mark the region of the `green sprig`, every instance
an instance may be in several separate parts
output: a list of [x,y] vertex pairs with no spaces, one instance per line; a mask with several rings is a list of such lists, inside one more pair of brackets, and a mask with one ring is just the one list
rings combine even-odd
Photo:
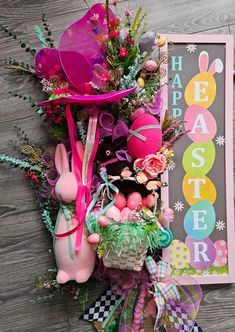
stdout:
[[85,131],[83,123],[80,121],[78,121],[77,124],[78,130],[83,144],[85,145],[86,143],[86,131]]
[[41,29],[38,25],[35,25],[34,30],[37,35],[38,38],[42,47],[47,47],[47,44],[46,39]]
[[19,159],[7,155],[1,154],[0,155],[0,163],[8,163],[13,166],[21,169],[33,171],[38,172],[42,171],[41,170],[38,166],[35,166],[29,163],[30,162],[23,161]]
[[45,37],[46,45],[49,47],[53,48],[55,47],[54,42],[55,41],[51,39],[51,37],[52,33],[49,27],[49,23],[48,25],[47,21],[45,17],[45,15],[43,12],[41,19],[43,23],[44,29],[47,35],[46,39]]
[[15,69],[24,72],[34,75],[35,75],[35,71],[34,66],[28,64],[22,61],[19,61],[15,59],[10,59],[12,58],[5,60],[5,66],[6,68]]
[[45,225],[48,230],[52,235],[53,237],[54,235],[54,226],[53,226],[49,211],[44,209],[41,215],[43,221]]
[[26,53],[29,53],[33,56],[35,56],[36,52],[36,49],[32,48],[23,41],[20,39],[18,39],[18,36],[14,33],[7,28],[9,27],[3,26],[1,23],[0,25],[0,30],[1,30],[8,34],[8,36],[15,40],[17,40],[21,47],[22,48],[24,49]]
[[27,96],[16,93],[18,92],[13,91],[9,91],[10,92],[8,93],[14,97],[18,97],[19,99],[23,99],[25,101],[29,102],[31,105],[31,107],[35,107],[36,106],[36,102],[34,102],[31,96]]

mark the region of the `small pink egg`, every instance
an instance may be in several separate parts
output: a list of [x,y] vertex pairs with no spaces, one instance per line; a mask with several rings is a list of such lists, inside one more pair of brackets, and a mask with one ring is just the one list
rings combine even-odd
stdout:
[[126,207],[126,199],[123,193],[119,193],[114,196],[116,199],[115,204],[114,204],[117,208],[121,210],[125,207]]
[[146,204],[148,208],[151,208],[155,206],[155,200],[156,200],[154,195],[153,194],[149,194],[147,197],[147,204]]
[[128,197],[127,202],[127,206],[130,210],[134,210],[135,209],[141,204],[142,204],[142,197],[139,192],[135,192],[131,193]]
[[147,60],[144,66],[144,67],[146,70],[151,72],[156,70],[157,69],[157,65],[156,61],[152,60]]
[[128,220],[128,217],[131,211],[128,207],[125,207],[121,212],[121,222],[124,222]]
[[106,218],[107,217],[114,220],[118,222],[121,220],[121,213],[119,209],[115,206],[110,207],[108,210],[107,209],[105,216],[106,214]]
[[142,202],[143,205],[147,206],[147,197],[143,197]]
[[170,208],[165,208],[163,211],[163,217],[167,219],[168,221],[172,221],[174,218],[174,211]]
[[98,218],[98,222],[101,227],[107,227],[109,223],[109,219],[105,216],[99,216]]
[[131,115],[130,116],[131,121],[134,122],[138,117],[139,116],[146,113],[146,112],[145,108],[141,107],[136,109],[135,109]]
[[98,244],[100,241],[100,235],[96,233],[92,233],[94,234],[89,235],[87,239],[87,241],[91,244]]

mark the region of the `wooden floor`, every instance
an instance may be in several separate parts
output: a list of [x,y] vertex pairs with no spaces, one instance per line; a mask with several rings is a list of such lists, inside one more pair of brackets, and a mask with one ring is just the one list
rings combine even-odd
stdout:
[[[44,273],[48,267],[53,266],[53,256],[50,252],[50,242],[41,222],[39,213],[36,208],[31,190],[26,184],[17,170],[11,169],[6,165],[0,165],[0,289],[0,332],[15,331],[30,332],[61,331],[84,332],[93,331],[92,325],[78,320],[82,309],[72,301],[56,301],[48,303],[32,304],[32,276],[38,273]],[[134,8],[144,4],[149,11],[149,25],[154,31],[164,33],[182,33],[229,34],[235,35],[235,0],[139,0],[131,2]],[[25,102],[9,97],[8,91],[13,89],[23,93],[31,94],[36,101],[41,99],[39,84],[27,76],[18,74],[1,67],[0,86],[0,152],[12,155],[17,155],[13,145],[9,140],[15,137],[14,125],[21,126],[35,142],[47,143],[47,136],[40,119]],[[22,39],[28,40],[32,46],[37,46],[37,40],[33,31],[34,24],[40,23],[41,12],[45,12],[49,21],[53,36],[57,42],[60,34],[67,25],[82,16],[87,7],[82,0],[0,0],[0,22],[21,35]],[[235,332],[235,285],[214,285],[204,287],[204,298],[198,321],[206,332]],[[20,49],[15,41],[8,39],[1,31],[0,36],[0,58],[2,63],[5,58],[11,57],[28,60],[28,56]],[[97,288],[90,302],[101,292]],[[120,1],[123,9],[127,1]],[[89,5],[96,1],[88,0]]]

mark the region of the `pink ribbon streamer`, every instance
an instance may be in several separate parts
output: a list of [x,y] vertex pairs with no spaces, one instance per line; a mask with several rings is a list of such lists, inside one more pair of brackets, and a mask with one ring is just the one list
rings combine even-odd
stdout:
[[[92,166],[95,156],[98,145],[99,139],[99,132],[96,126],[97,122],[97,113],[92,115],[89,120],[89,124],[88,132],[87,137],[87,144],[92,144],[91,152],[88,154],[86,153],[87,145],[85,149],[84,162],[80,158],[76,146],[76,131],[70,108],[70,104],[67,104],[65,110],[68,127],[71,146],[74,164],[75,165],[74,170],[77,182],[78,187],[76,199],[76,218],[78,222],[77,229],[77,234],[75,248],[76,251],[80,251],[83,233],[83,225],[86,211],[89,204],[91,200],[91,193],[90,189],[92,178]],[[85,169],[86,174],[83,173]],[[92,125],[90,125],[91,120]]]

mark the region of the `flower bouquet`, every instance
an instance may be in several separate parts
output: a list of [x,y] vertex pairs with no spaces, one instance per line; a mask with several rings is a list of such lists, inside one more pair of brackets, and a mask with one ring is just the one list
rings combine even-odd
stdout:
[[[38,104],[36,112],[42,117],[55,144],[42,151],[40,144],[35,144],[23,133],[19,148],[25,159],[21,160],[0,154],[0,162],[8,162],[24,170],[26,178],[31,181],[37,202],[42,210],[42,219],[52,236],[56,265],[47,278],[41,277],[36,280],[36,287],[52,290],[51,297],[60,292],[76,298],[84,298],[83,290],[93,291],[89,281],[91,276],[99,281],[110,280],[110,289],[101,297],[105,302],[109,295],[113,300],[108,309],[95,315],[92,307],[82,317],[93,322],[98,331],[196,331],[194,325],[201,298],[200,286],[182,286],[186,282],[175,281],[170,276],[170,266],[161,259],[161,250],[170,245],[173,237],[168,225],[174,220],[173,211],[162,202],[161,189],[168,185],[162,179],[162,174],[173,165],[173,146],[185,133],[181,121],[174,120],[167,111],[166,96],[170,91],[164,77],[166,73],[161,64],[166,64],[170,59],[161,49],[165,42],[164,37],[147,30],[141,7],[135,14],[131,8],[126,8],[122,16],[114,14],[109,1],[92,6],[83,17],[64,30],[56,49],[50,35],[45,37],[40,27],[36,25],[35,30],[43,48],[37,51],[26,47],[26,51],[35,56],[35,66],[28,66],[10,61],[9,66],[37,76],[42,84],[42,89],[47,95],[47,99]],[[43,24],[48,33],[49,27],[43,15]],[[112,2],[113,9],[117,8],[117,1]],[[68,281],[74,281],[74,286],[68,286]],[[3,27],[5,32],[12,35],[7,28]],[[16,97],[28,99],[15,93]],[[174,312],[181,313],[175,318]]]

